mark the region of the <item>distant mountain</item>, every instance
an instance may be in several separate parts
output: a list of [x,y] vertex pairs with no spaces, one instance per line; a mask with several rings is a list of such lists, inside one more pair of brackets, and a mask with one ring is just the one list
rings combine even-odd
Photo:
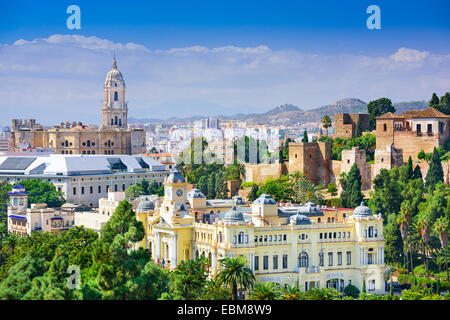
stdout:
[[[354,98],[348,98],[337,101],[332,104],[313,109],[305,110],[290,104],[281,105],[263,113],[259,113],[245,114],[241,113],[231,116],[218,115],[217,117],[224,120],[237,120],[246,121],[250,124],[257,125],[287,125],[304,124],[310,122],[317,122],[321,120],[324,115],[329,115],[333,121],[335,113],[367,113],[367,103],[361,100]],[[173,117],[165,120],[157,119],[143,119],[129,118],[128,123],[186,123],[202,119],[205,116],[193,116],[188,118],[181,118]],[[418,110],[426,108],[429,105],[424,101],[413,101],[411,102],[405,102],[393,103],[396,109],[396,113],[401,113],[407,110]]]
[[411,110],[421,110],[427,108],[429,105],[429,103],[425,101],[414,101],[410,102],[405,102],[393,103],[393,105],[396,109],[396,114],[400,114],[406,111]]

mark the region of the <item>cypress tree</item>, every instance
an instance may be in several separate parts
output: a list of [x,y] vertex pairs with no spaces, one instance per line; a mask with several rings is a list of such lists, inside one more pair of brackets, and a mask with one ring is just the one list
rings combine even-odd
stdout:
[[434,190],[435,185],[439,182],[443,182],[444,180],[443,167],[442,169],[441,160],[439,154],[436,148],[434,148],[432,155],[430,159],[430,165],[425,180],[425,185],[433,190]]
[[439,103],[439,99],[436,93],[433,93],[432,96],[431,101],[430,99],[429,106],[432,107],[436,107]]
[[361,125],[360,121],[358,120],[356,125],[355,132],[353,137],[356,138],[357,138],[362,136],[362,132]]
[[227,187],[225,182],[223,178],[223,173],[220,171],[215,174],[216,175],[215,180],[215,188],[216,198],[222,199],[226,198],[227,194]]
[[420,167],[421,166],[417,165],[416,166],[413,173],[413,179],[419,179],[417,178],[423,179],[423,178]]
[[308,140],[307,131],[305,130],[303,134],[303,137],[301,141],[304,142],[308,142]]
[[361,175],[358,167],[355,162],[351,168],[347,176],[346,181],[346,194],[347,204],[350,208],[354,208],[360,205],[363,199],[361,191],[361,185],[362,187],[361,179]]
[[386,262],[390,264],[400,265],[403,261],[403,243],[400,231],[397,223],[392,223],[387,226],[387,231],[385,237],[385,254]]
[[206,196],[208,193],[208,177],[206,176],[201,176],[199,179],[197,186],[198,189]]
[[406,167],[406,174],[408,179],[413,179],[414,177],[414,173],[412,160],[411,156],[409,156],[408,161]]
[[211,173],[208,177],[208,192],[207,197],[210,199],[215,199],[216,197],[216,191],[215,187],[216,183],[215,180],[215,173]]
[[249,199],[247,200],[252,202],[257,199],[257,193],[259,189],[259,188],[258,184],[254,183],[256,184],[253,184],[250,192],[247,198]]

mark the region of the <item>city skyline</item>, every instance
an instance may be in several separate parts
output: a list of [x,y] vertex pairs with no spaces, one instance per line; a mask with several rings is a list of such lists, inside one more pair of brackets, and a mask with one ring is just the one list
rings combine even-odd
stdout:
[[366,28],[367,8],[371,3],[352,2],[344,6],[329,4],[325,7],[287,2],[276,4],[265,2],[260,5],[229,3],[224,7],[199,1],[189,6],[178,3],[171,7],[163,4],[142,4],[103,6],[101,2],[94,4],[78,1],[81,11],[81,30],[67,30],[66,23],[68,2],[57,5],[27,3],[28,10],[20,10],[15,3],[4,4],[0,37],[0,78],[5,85],[0,89],[5,120],[1,123],[6,126],[11,118],[22,118],[24,113],[46,126],[65,121],[77,121],[99,124],[104,76],[111,64],[114,52],[127,86],[130,117],[167,119],[173,116],[184,117],[195,115],[214,116],[241,113],[261,113],[283,104],[292,104],[304,109],[312,109],[346,98],[357,98],[367,102],[382,97],[388,97],[394,102],[420,100],[428,100],[434,91],[441,97],[450,87],[450,51],[445,39],[450,33],[449,22],[442,17],[446,3],[437,1],[431,6],[424,3],[403,5],[384,1],[379,2],[382,20],[380,30],[370,30]]

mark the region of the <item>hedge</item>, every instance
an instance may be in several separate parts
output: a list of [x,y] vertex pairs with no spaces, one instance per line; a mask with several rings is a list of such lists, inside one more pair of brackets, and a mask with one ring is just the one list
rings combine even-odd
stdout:
[[[427,287],[432,288],[435,290],[437,286],[437,281],[435,280],[425,278],[417,277],[411,275],[403,274],[399,274],[398,278],[398,282],[401,284],[410,284],[412,288],[413,287],[415,286],[420,288]],[[446,291],[450,290],[450,282],[448,281],[440,281],[440,285],[441,291]]]

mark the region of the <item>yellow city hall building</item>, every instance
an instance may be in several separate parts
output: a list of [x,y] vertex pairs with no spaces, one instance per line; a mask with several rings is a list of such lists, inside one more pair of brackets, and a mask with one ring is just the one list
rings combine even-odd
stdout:
[[267,195],[263,194],[250,205],[239,197],[223,200],[209,200],[197,189],[188,190],[188,185],[179,170],[175,168],[169,175],[165,183],[165,194],[162,199],[153,201],[147,200],[141,201],[136,210],[139,220],[144,223],[146,230],[146,238],[139,244],[151,251],[153,260],[173,270],[181,260],[197,259],[201,256],[209,258],[209,269],[211,276],[217,272],[221,258],[244,256],[257,281],[269,281],[280,284],[298,284],[304,289],[332,287],[340,291],[350,284],[354,285],[361,290],[365,281],[367,293],[384,293],[384,250],[383,221],[380,215],[373,215],[370,209],[363,203],[355,209],[339,209],[326,208],[310,203],[302,205],[280,205]]

